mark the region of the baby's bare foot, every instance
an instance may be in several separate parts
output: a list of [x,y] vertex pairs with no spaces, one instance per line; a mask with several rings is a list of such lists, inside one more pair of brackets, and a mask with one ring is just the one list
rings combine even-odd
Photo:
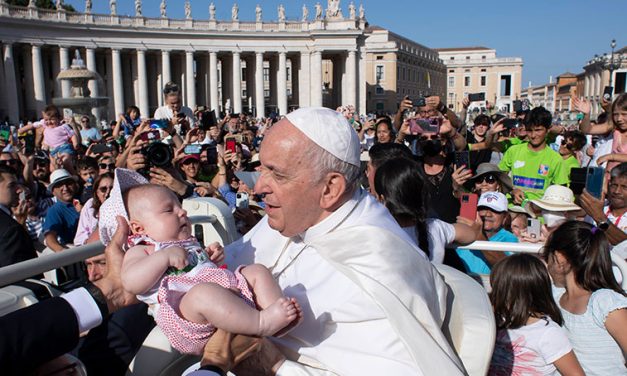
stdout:
[[293,320],[286,326],[285,327],[274,334],[274,336],[279,337],[281,337],[286,334],[301,323],[303,319],[303,315],[302,310],[299,304],[295,298],[290,298],[290,300],[294,306],[296,310],[296,318]]
[[300,306],[296,306],[293,299],[289,299],[285,297],[281,297],[268,307],[260,312],[259,317],[259,336],[269,336],[273,335],[283,328],[289,325],[297,319],[303,313],[300,313]]

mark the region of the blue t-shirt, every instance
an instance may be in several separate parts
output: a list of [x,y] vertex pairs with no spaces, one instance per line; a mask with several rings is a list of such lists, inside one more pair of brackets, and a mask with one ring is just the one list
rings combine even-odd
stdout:
[[226,184],[221,185],[218,189],[219,192],[227,202],[230,209],[235,209],[236,205],[236,196],[237,192],[234,191],[228,183],[224,183]]
[[45,234],[50,231],[55,231],[59,240],[62,245],[68,244],[72,244],[76,233],[80,214],[76,210],[72,203],[57,202],[48,209],[45,219],[44,218],[43,233]]
[[[484,274],[489,274],[491,270],[491,267],[480,250],[470,250],[461,248],[457,248],[457,253],[464,265],[467,273]],[[487,240],[497,242],[511,242],[515,243],[519,241],[516,236],[510,232],[504,229],[502,229]],[[505,254],[510,254],[509,252]]]
[[88,129],[82,129],[80,132],[83,144],[88,145],[90,140],[91,141],[97,141],[101,139],[102,137],[98,129],[94,128],[90,128]]

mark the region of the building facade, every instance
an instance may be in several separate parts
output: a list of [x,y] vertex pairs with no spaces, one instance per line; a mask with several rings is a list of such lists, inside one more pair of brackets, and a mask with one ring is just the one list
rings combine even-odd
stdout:
[[[600,105],[604,90],[604,88],[610,84],[610,72],[607,68],[607,64],[610,62],[611,56],[605,53],[603,56],[598,56],[588,61],[584,67],[584,89],[580,95],[591,102],[592,106],[591,118],[596,118],[599,113],[603,111]],[[622,62],[618,68],[612,72],[612,85],[614,88],[614,96],[627,92],[627,47],[624,47],[615,52],[615,59],[620,59]]]
[[[483,93],[486,101],[503,111],[511,111],[513,107],[513,100],[520,98],[523,61],[521,57],[497,57],[494,49],[483,47],[466,47],[464,48],[444,48],[436,49],[447,70],[447,87],[446,102],[451,110],[457,112],[461,111],[463,98],[468,96],[468,94]],[[486,102],[471,102],[471,109],[475,107],[486,107]]]
[[537,86],[529,87],[522,91],[520,97],[521,100],[527,100],[532,108],[542,106],[552,113],[554,113],[556,108],[557,87],[557,83],[552,82],[552,77],[547,84]]
[[141,16],[141,1],[134,17],[117,15],[113,0],[110,14],[92,14],[88,8],[83,12],[69,13],[62,10],[46,10],[29,7],[9,6],[3,0],[0,4],[0,38],[3,62],[0,72],[0,87],[5,88],[0,95],[0,115],[14,123],[23,118],[36,118],[53,97],[68,97],[69,86],[56,81],[57,73],[69,67],[71,58],[77,49],[86,62],[87,68],[98,73],[103,80],[89,82],[91,96],[109,96],[109,107],[96,111],[101,119],[114,119],[130,105],[138,105],[143,116],[151,116],[156,108],[163,104],[162,88],[167,81],[174,81],[182,87],[184,104],[191,108],[201,104],[220,111],[230,110],[234,112],[249,110],[260,118],[270,110],[286,114],[290,108],[302,106],[321,106],[323,102],[322,61],[331,61],[334,67],[336,96],[330,107],[353,104],[361,114],[366,112],[366,88],[367,32],[364,10],[350,6],[345,17],[340,9],[327,8],[324,13],[319,5],[310,11],[304,7],[301,20],[286,20],[284,12],[278,11],[278,20],[262,21],[260,12],[254,21],[239,21],[239,10],[233,7],[231,21],[215,20],[215,7],[209,9],[208,20],[191,19],[191,10],[185,19],[169,19],[163,9],[161,18],[149,18]]
[[414,100],[419,97],[430,95],[438,95],[443,98],[446,92],[446,68],[438,56],[437,52],[411,40],[377,26],[367,28],[366,44],[366,62],[367,108],[369,112],[396,112],[402,99],[407,96]]

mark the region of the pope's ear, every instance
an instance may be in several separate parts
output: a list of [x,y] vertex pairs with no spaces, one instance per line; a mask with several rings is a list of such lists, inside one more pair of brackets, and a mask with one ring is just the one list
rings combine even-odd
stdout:
[[347,183],[345,178],[342,174],[335,172],[330,172],[325,178],[323,182],[324,186],[321,197],[320,202],[320,208],[328,210],[335,210],[337,205],[341,200],[346,190]]

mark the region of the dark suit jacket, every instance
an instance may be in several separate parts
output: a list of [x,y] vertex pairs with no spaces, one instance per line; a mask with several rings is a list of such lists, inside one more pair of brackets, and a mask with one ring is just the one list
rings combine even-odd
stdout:
[[0,373],[4,375],[21,375],[52,359],[71,351],[77,344],[79,339],[78,324],[75,312],[68,302],[64,298],[54,297],[11,313],[0,318]]
[[10,216],[0,209],[0,267],[6,266],[33,258],[37,257],[32,241],[23,226],[22,226]]

